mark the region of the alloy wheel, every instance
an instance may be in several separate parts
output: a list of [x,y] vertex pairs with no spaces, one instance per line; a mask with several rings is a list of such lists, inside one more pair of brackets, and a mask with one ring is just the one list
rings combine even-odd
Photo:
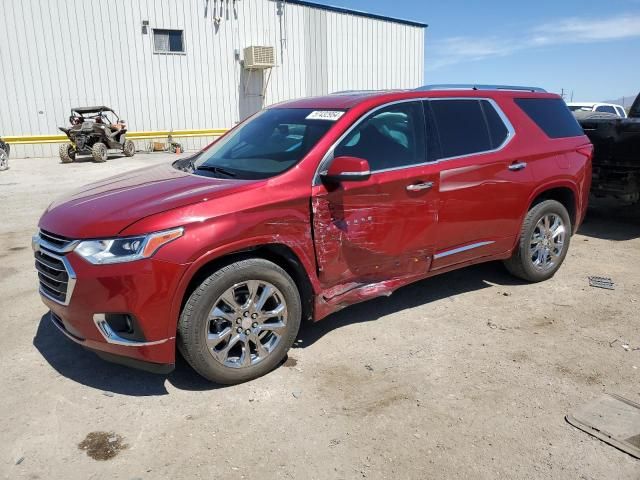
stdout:
[[287,328],[287,306],[283,294],[271,283],[260,280],[248,280],[234,285],[228,289],[216,300],[207,320],[205,331],[207,349],[216,361],[227,367],[236,368],[243,368],[255,365],[264,360],[279,344]]
[[552,213],[548,213],[541,217],[536,224],[531,237],[529,247],[529,256],[532,263],[535,268],[542,271],[547,271],[553,269],[559,261],[564,248],[566,236],[566,229],[563,221],[560,215]]

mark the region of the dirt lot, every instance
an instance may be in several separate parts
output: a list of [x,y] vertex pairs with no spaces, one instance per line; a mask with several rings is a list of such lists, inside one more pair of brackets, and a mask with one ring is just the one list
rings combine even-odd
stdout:
[[[487,264],[451,273],[401,289],[392,296],[349,308],[305,329],[285,364],[267,376],[240,386],[221,388],[205,383],[181,361],[169,377],[151,375],[106,363],[64,338],[47,322],[46,309],[38,297],[30,243],[40,213],[54,197],[81,184],[166,159],[161,155],[138,155],[132,159],[113,159],[105,164],[81,163],[61,166],[56,159],[12,160],[10,171],[0,172],[0,281],[1,299],[0,362],[2,369],[0,396],[0,477],[14,479],[57,479],[264,478],[324,479],[383,478],[640,479],[640,462],[568,425],[563,418],[568,411],[607,390],[640,402],[640,213],[603,206],[593,209],[581,232],[573,238],[569,255],[558,275],[548,283],[525,285],[507,275],[500,264]],[[588,287],[587,275],[611,276],[617,284],[613,291]]]

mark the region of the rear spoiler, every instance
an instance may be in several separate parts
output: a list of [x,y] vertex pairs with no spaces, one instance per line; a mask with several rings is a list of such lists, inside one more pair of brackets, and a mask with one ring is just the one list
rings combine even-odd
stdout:
[[629,115],[630,118],[640,118],[640,94],[638,94],[630,110]]

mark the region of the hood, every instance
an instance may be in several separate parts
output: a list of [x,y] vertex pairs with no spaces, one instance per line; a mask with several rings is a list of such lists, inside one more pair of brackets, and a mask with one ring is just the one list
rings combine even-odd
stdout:
[[630,118],[640,118],[640,94],[638,94],[630,110],[629,115]]
[[87,185],[56,200],[50,205],[41,218],[39,227],[52,233],[75,239],[115,236],[128,226],[144,217],[218,197],[254,182],[250,181],[228,180],[195,175],[175,169],[171,164],[163,164],[153,167],[136,170]]

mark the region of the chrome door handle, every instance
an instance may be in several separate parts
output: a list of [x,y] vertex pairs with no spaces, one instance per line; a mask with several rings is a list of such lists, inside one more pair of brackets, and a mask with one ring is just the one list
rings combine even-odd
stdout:
[[406,186],[406,190],[409,191],[413,192],[418,191],[425,190],[429,189],[433,187],[434,183],[434,182],[429,181],[431,182],[425,182],[421,183],[413,184]]
[[508,169],[512,171],[518,171],[523,169],[526,168],[527,164],[526,162],[517,162],[510,165],[509,165]]

